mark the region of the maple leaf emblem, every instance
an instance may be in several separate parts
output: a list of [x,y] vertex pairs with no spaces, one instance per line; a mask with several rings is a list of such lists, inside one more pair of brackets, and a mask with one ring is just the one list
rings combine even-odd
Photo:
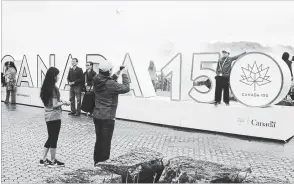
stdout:
[[246,68],[242,67],[243,75],[241,75],[242,79],[242,80],[239,81],[245,84],[250,86],[254,85],[254,92],[256,89],[257,84],[259,86],[261,86],[270,83],[269,76],[267,76],[267,75],[269,68],[270,67],[263,68],[262,63],[258,68],[256,61],[255,61],[252,67],[248,63],[248,68]]

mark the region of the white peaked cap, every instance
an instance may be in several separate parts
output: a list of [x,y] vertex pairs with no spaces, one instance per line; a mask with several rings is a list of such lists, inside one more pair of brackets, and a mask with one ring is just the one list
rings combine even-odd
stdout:
[[106,72],[113,68],[114,67],[113,63],[107,60],[103,60],[105,61],[101,61],[99,64],[99,69],[105,72]]
[[225,48],[220,51],[226,51],[227,53],[231,53],[229,48]]

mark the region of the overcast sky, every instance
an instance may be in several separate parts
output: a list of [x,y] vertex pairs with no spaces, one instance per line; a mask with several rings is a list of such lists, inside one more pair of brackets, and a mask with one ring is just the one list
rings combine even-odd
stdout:
[[176,46],[182,50],[195,49],[200,42],[223,41],[251,41],[263,44],[281,44],[294,46],[294,1],[271,1],[267,2],[263,1],[258,2],[250,1],[245,2],[221,1],[212,2],[196,1],[163,1],[159,2],[153,1],[140,2],[130,1],[115,2],[99,1],[61,1],[46,1],[42,2],[34,1],[4,1],[2,5],[3,12],[2,14],[3,54],[46,54],[62,52],[67,54],[71,53],[82,54],[83,59],[86,53],[97,53],[97,49],[109,55],[118,51],[130,52],[131,48],[160,50],[159,48]]
[[[77,27],[89,25],[84,29],[91,29],[94,23],[101,25],[105,29],[109,28],[108,19],[120,19],[121,23],[125,24],[128,28],[129,33],[150,38],[156,38],[160,36],[170,39],[177,40],[189,40],[200,39],[204,41],[222,40],[227,41],[241,40],[256,41],[266,44],[282,44],[293,45],[294,41],[294,11],[293,13],[294,2],[288,1],[283,2],[277,1],[271,1],[267,2],[263,1],[258,2],[250,1],[246,2],[220,1],[213,2],[187,1],[183,2],[179,1],[173,1],[169,2],[165,1],[158,2],[154,1],[140,2],[111,2],[89,1],[85,2],[81,1],[65,2],[50,1],[40,2],[33,1],[29,2],[9,2],[5,1],[3,5],[3,25],[4,31],[11,31],[11,29],[26,29],[22,31],[36,31],[38,24],[41,26],[45,24],[56,23],[52,27],[48,29],[48,33],[54,29],[68,32],[68,28],[69,22],[74,22]],[[56,19],[61,19],[67,22],[57,23]],[[33,19],[31,22],[26,19]]]

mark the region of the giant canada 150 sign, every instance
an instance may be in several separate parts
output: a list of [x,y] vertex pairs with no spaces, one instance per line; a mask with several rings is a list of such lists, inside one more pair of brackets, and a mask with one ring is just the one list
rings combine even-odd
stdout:
[[[259,52],[251,52],[240,57],[237,61],[233,63],[230,79],[230,85],[232,93],[239,102],[247,106],[254,107],[265,107],[279,102],[285,97],[290,88],[291,83],[290,78],[290,72],[283,62],[279,62],[267,54]],[[196,86],[191,85],[187,95],[196,102],[205,103],[210,103],[214,101],[215,81],[215,71],[217,62],[220,56],[219,53],[204,52],[202,53],[193,53],[190,71],[183,71],[183,64],[188,61],[183,61],[181,53],[176,54],[161,70],[162,75],[171,77],[171,90],[170,99],[173,101],[181,101],[183,94],[182,90],[183,86],[183,82],[182,73],[190,72],[190,83],[193,84],[202,77],[206,78],[210,81],[211,85],[209,90],[203,91],[199,90]],[[11,61],[15,62],[18,68],[17,87],[40,88],[46,72],[48,68],[50,66],[55,66],[55,54],[49,55],[49,66],[44,63],[41,57],[37,54],[37,60],[36,65],[31,64],[29,65],[25,55],[19,64],[12,55],[5,55],[2,59],[2,70],[6,61]],[[156,95],[149,77],[146,70],[145,72],[137,72],[138,69],[134,67],[131,55],[127,53],[124,58],[122,64],[127,66],[131,83],[132,94],[136,97],[151,97]],[[62,77],[58,86],[62,90],[68,90],[66,78],[71,63],[72,55],[69,55],[62,73]],[[102,60],[107,59],[99,54],[86,54],[86,61],[92,61],[97,64]],[[37,66],[36,72],[36,76],[31,76],[30,67]],[[35,86],[31,77],[37,77],[37,85]]]

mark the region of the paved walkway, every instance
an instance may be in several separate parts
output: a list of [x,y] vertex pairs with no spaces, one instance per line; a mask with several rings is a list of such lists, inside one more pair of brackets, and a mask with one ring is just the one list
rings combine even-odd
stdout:
[[[167,156],[172,156],[181,155],[190,156],[194,158],[226,164],[252,167],[254,175],[273,177],[293,183],[294,181],[294,138],[285,144],[276,142],[226,135],[222,135],[198,131],[187,131],[133,122],[123,121],[117,120],[113,139],[112,158],[125,153],[132,148],[141,147],[147,147],[163,153]],[[52,168],[37,166],[43,150],[43,146],[47,138],[47,133],[46,126],[43,115],[43,109],[19,105],[15,107],[7,106],[2,103],[2,127],[1,131],[2,141],[2,173],[1,182],[6,183],[43,183],[46,178],[55,174],[67,172],[83,167],[93,167],[93,153],[95,138],[94,126],[91,118],[83,115],[80,117],[74,117],[68,116],[64,111],[62,122],[62,126],[59,138],[57,155],[59,159],[65,163],[67,167],[61,168]]]

